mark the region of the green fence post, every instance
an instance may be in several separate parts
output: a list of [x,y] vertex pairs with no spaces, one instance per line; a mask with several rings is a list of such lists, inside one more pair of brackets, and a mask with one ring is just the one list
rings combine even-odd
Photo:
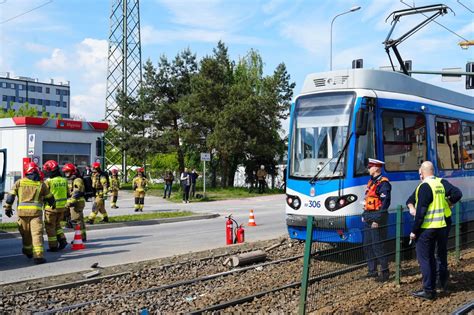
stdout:
[[401,266],[401,235],[403,206],[399,205],[397,208],[396,217],[396,242],[395,265],[396,269],[395,272],[395,283],[400,286]]
[[455,206],[455,251],[456,263],[459,263],[460,261],[460,202],[457,202]]
[[306,309],[307,291],[309,282],[310,266],[310,262],[312,245],[313,237],[312,239],[313,231],[313,224],[314,216],[307,216],[306,237],[304,257],[303,271],[302,275],[300,297],[299,310],[299,314],[302,315],[306,314]]

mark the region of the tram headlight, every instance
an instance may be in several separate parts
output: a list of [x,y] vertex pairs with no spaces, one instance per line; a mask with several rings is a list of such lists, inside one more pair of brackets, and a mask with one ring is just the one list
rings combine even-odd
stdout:
[[349,194],[349,195],[338,196],[334,196],[328,197],[325,201],[325,206],[327,210],[331,211],[335,211],[347,206],[348,205],[356,201],[357,200],[357,196],[353,194]]
[[294,199],[292,205],[293,203],[293,207],[295,208],[299,208],[301,204],[300,203],[299,199]]
[[298,210],[301,206],[301,201],[299,197],[298,196],[288,195],[287,196],[286,200],[288,205],[289,206],[295,210]]

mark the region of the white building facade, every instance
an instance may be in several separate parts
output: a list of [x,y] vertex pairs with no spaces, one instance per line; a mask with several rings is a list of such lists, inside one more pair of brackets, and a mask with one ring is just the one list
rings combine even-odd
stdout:
[[22,176],[24,161],[30,160],[37,163],[40,167],[48,160],[55,160],[59,163],[60,167],[67,163],[72,163],[77,165],[80,170],[96,161],[100,162],[103,159],[98,154],[96,146],[97,139],[102,137],[104,132],[108,129],[108,124],[104,122],[93,122],[66,120],[62,120],[34,117],[15,117],[0,119],[0,148],[7,150],[6,175],[6,183],[5,192],[9,190],[14,181]]
[[44,82],[40,82],[36,79],[25,77],[19,77],[11,78],[7,72],[7,76],[0,76],[0,88],[1,106],[4,111],[11,109],[17,110],[19,107],[28,102],[30,106],[36,108],[40,116],[44,111],[50,114],[60,114],[62,118],[70,118],[70,88],[69,83],[62,83],[56,84],[53,79],[48,83]]

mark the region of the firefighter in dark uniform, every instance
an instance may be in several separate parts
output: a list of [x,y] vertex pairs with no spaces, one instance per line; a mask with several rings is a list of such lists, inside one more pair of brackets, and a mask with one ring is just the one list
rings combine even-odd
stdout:
[[[387,258],[384,243],[387,237],[387,233],[388,209],[390,205],[391,197],[391,185],[386,177],[382,177],[382,168],[385,163],[379,160],[373,159],[369,159],[368,165],[369,173],[371,177],[367,185],[365,196],[364,211],[362,217],[364,224],[363,237],[364,235],[364,250],[366,258],[368,262],[368,278],[376,278],[376,281],[383,282],[387,281],[389,277],[388,256]],[[377,267],[379,263],[381,267],[381,272],[379,276]]]
[[48,243],[49,247],[48,251],[55,252],[64,249],[67,245],[65,234],[60,223],[64,220],[64,216],[67,199],[68,187],[67,179],[63,178],[60,173],[58,163],[53,160],[49,160],[43,164],[43,169],[46,178],[45,183],[55,199],[56,207],[54,210],[51,206],[45,205],[44,209],[45,211],[45,217],[44,215],[46,233],[48,237]]
[[29,258],[34,258],[35,264],[41,264],[46,262],[43,256],[43,208],[45,200],[54,210],[55,206],[54,196],[50,192],[46,184],[40,181],[40,171],[36,163],[31,162],[26,165],[25,170],[26,177],[20,179],[16,181],[7,197],[6,202],[4,206],[5,210],[5,214],[10,218],[13,214],[12,204],[15,202],[15,197],[18,196],[18,204],[17,208],[18,214],[18,227],[22,237],[23,247],[22,252]]
[[63,171],[68,181],[68,197],[66,206],[69,210],[71,215],[71,222],[74,226],[78,224],[80,225],[82,239],[83,243],[87,241],[86,227],[85,225],[83,211],[85,207],[85,187],[83,179],[80,177],[74,164],[68,163],[63,166]]
[[144,202],[145,192],[147,188],[148,182],[148,181],[144,174],[144,169],[142,168],[138,168],[137,170],[137,174],[134,178],[132,182],[132,186],[134,190],[135,204],[135,212],[143,212]]
[[120,179],[118,175],[118,169],[112,169],[111,172],[112,173],[110,187],[111,196],[112,196],[111,208],[115,208],[113,209],[119,208],[116,203],[117,203],[118,197],[118,192],[120,188]]
[[[416,211],[415,218],[410,235],[410,239],[416,241],[416,253],[422,274],[423,289],[412,293],[416,297],[429,300],[436,299],[436,275],[437,263],[435,257],[436,246],[441,247],[440,267],[439,274],[441,285],[446,287],[448,279],[447,266],[447,243],[448,235],[447,230],[446,215],[450,213],[449,205],[458,202],[462,197],[461,191],[457,188],[451,185],[445,180],[434,176],[434,166],[430,161],[424,161],[419,170],[420,178],[423,182],[415,189],[415,197]],[[440,252],[438,248],[438,256]]]
[[87,224],[93,224],[98,212],[100,212],[103,217],[102,222],[109,222],[108,215],[105,209],[105,201],[107,198],[108,187],[108,183],[106,175],[101,171],[101,167],[99,162],[94,162],[92,165],[92,187],[95,193],[95,199],[92,207],[92,211],[88,218]]

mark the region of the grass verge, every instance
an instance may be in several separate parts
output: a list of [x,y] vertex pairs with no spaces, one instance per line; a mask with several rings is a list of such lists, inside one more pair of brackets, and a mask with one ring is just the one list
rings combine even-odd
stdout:
[[[135,221],[142,221],[156,219],[169,218],[190,216],[195,213],[188,211],[175,211],[173,212],[158,212],[144,213],[129,215],[125,215],[113,216],[109,217],[109,222],[114,223],[119,223]],[[7,232],[12,232],[18,230],[17,223],[15,222],[10,222],[6,223],[0,223],[0,231]],[[96,224],[101,224],[100,222],[96,222]]]
[[[277,194],[283,194],[284,192],[278,189],[266,189],[264,194],[259,194],[256,189],[250,192],[248,188],[240,187],[231,187],[229,188],[216,188],[206,189],[206,196],[202,198],[192,198],[189,200],[193,203],[194,202],[205,202],[222,200],[237,199]],[[182,202],[182,190],[178,188],[178,190],[173,190],[171,196],[168,200],[173,202],[178,203]],[[159,190],[149,189],[148,194],[161,197],[163,196],[163,191]],[[202,196],[203,192],[202,187],[198,186],[196,190],[196,195],[201,194]]]

